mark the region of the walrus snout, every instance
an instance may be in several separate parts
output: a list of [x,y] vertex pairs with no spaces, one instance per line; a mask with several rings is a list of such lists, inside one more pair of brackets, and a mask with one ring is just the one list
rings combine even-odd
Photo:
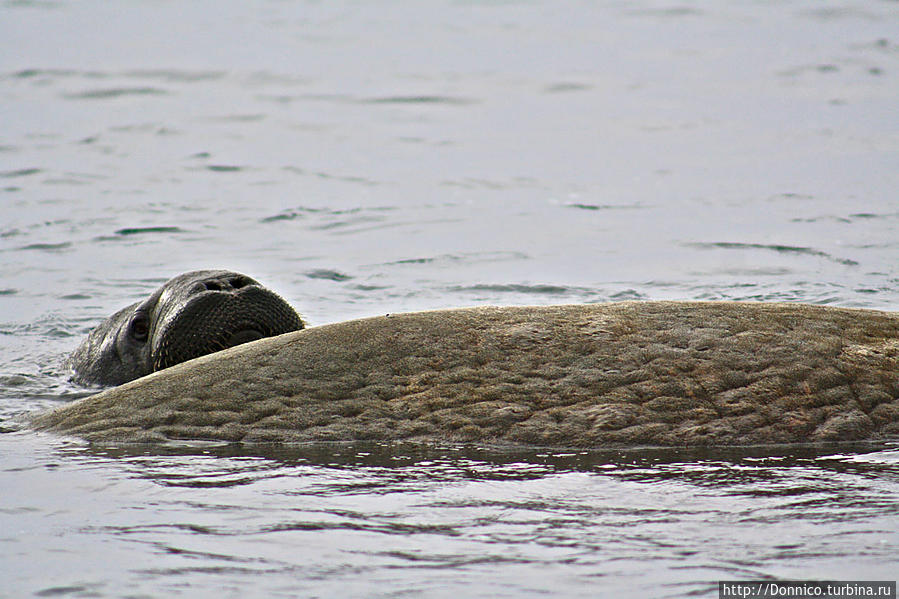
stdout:
[[202,286],[202,290],[194,293],[167,318],[151,349],[151,356],[154,370],[159,370],[196,357],[266,337],[274,336],[304,328],[302,320],[282,298],[247,277],[236,277],[237,281],[218,277],[204,280],[193,288]]
[[303,320],[282,298],[249,276],[229,270],[205,270],[188,272],[172,278],[145,300],[122,309],[95,328],[69,358],[74,381],[109,385],[120,384],[185,361],[234,346],[304,328]]
[[213,276],[206,279],[195,284],[191,290],[195,293],[202,293],[207,291],[220,292],[233,292],[248,286],[252,286],[261,287],[260,283],[245,275],[235,273],[233,274],[225,274],[218,276]]

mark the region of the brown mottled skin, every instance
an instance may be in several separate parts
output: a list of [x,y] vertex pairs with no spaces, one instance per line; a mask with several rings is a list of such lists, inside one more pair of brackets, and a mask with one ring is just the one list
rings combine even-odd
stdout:
[[192,360],[38,416],[36,426],[103,442],[152,442],[170,439],[202,439],[251,442],[295,442],[329,440],[406,440],[581,447],[738,445],[899,438],[899,316],[885,312],[790,304],[665,302],[628,302],[607,304],[540,307],[473,308],[392,315],[317,327],[258,341]]

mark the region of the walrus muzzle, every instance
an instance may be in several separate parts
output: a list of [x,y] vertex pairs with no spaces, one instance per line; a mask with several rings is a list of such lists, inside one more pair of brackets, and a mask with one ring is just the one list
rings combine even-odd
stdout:
[[257,286],[247,286],[228,293],[213,291],[204,292],[193,297],[177,311],[165,318],[159,335],[155,336],[151,352],[153,370],[160,370],[194,358],[265,337],[274,336],[304,328],[301,319],[291,307],[277,295]]

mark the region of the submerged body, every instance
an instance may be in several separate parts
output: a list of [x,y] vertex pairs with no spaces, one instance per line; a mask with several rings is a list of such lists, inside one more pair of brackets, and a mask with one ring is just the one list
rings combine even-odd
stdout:
[[37,426],[100,441],[150,442],[172,439],[277,442],[353,440],[406,440],[581,447],[756,444],[881,439],[899,436],[899,317],[891,313],[794,304],[628,302],[597,305],[458,309],[378,317],[313,328],[248,344],[194,360],[44,414],[36,420]]
[[145,300],[123,308],[96,327],[69,358],[74,381],[85,384],[118,385],[193,358],[247,342],[304,328],[304,322],[284,300],[246,275],[226,270],[204,270],[185,273],[168,281]]

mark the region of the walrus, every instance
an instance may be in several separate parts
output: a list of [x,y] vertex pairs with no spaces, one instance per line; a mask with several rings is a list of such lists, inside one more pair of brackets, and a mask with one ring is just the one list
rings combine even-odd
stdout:
[[594,448],[649,446],[709,446],[885,440],[899,438],[899,315],[880,311],[785,303],[646,301],[583,305],[466,308],[380,316],[309,328],[260,340],[190,360],[35,417],[36,428],[77,435],[95,442],[135,443],[195,440],[234,442],[403,441]]
[[286,301],[247,275],[227,270],[199,270],[185,273],[170,279],[146,299],[121,309],[95,328],[66,361],[73,372],[72,380],[78,383],[108,386],[121,384],[196,357],[259,339],[302,329],[306,326],[302,319]]

